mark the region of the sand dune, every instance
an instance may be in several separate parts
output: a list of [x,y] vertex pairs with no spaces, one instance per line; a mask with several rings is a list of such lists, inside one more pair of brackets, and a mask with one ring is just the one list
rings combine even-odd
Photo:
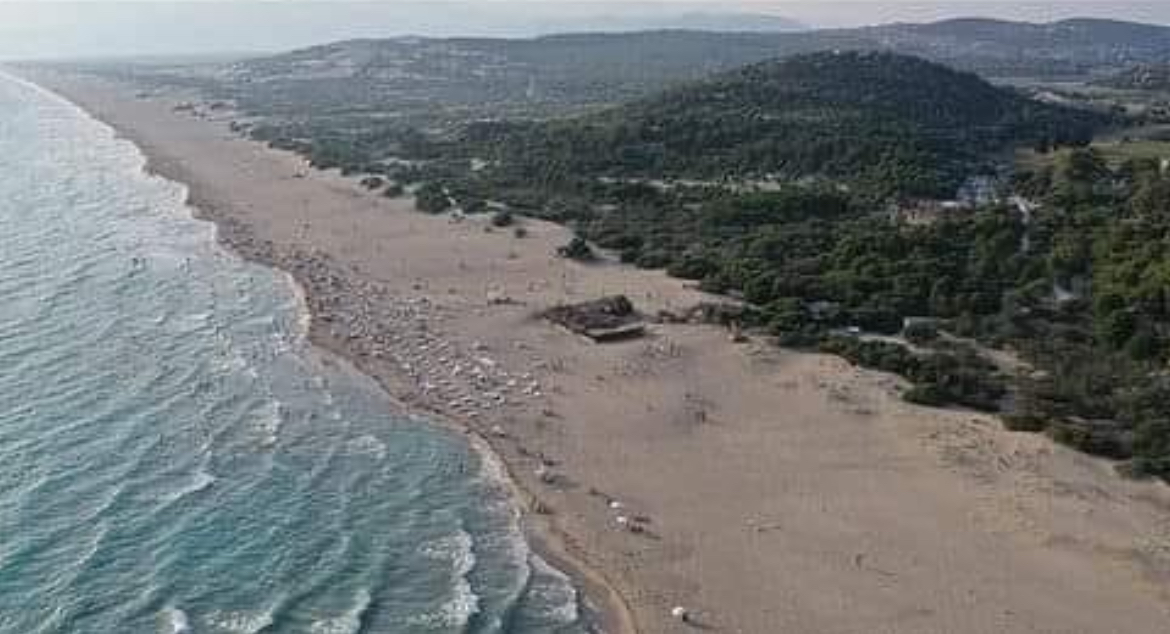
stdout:
[[[855,370],[839,359],[777,350],[762,342],[733,345],[717,327],[656,324],[647,339],[597,346],[532,317],[535,311],[556,303],[622,292],[647,311],[693,304],[702,296],[663,275],[609,264],[584,267],[552,256],[569,234],[550,224],[527,220],[528,238],[486,229],[485,220],[452,221],[413,212],[408,201],[383,199],[334,174],[308,171],[300,159],[232,136],[224,123],[172,112],[170,100],[135,98],[133,89],[73,78],[42,77],[37,80],[74,100],[140,144],[158,172],[191,185],[192,201],[221,226],[223,240],[245,255],[288,269],[304,287],[314,314],[313,339],[351,358],[403,401],[479,431],[487,438],[540,511],[528,518],[544,548],[576,562],[595,599],[608,606],[611,628],[655,632],[691,631],[668,616],[672,605],[686,605],[700,626],[729,633],[1149,633],[1170,632],[1170,492],[1161,484],[1124,481],[1107,464],[1056,446],[1040,437],[1008,433],[992,417],[919,408],[901,402],[892,377]],[[644,527],[636,534],[619,524],[619,515]]]

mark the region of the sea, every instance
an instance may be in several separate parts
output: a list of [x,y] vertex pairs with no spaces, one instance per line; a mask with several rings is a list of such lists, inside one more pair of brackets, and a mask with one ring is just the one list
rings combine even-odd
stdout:
[[306,342],[307,314],[296,287],[285,274],[241,259],[217,244],[214,225],[194,218],[183,185],[146,173],[143,153],[76,106],[27,82],[0,74],[0,633],[209,633],[588,632],[595,627],[572,581],[531,552],[518,525],[518,512],[497,464],[473,449],[462,435],[407,414],[367,378]]

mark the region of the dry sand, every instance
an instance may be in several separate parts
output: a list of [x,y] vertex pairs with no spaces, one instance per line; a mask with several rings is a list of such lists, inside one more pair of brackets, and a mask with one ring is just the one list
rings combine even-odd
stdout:
[[[646,310],[691,304],[700,296],[661,274],[612,265],[582,266],[552,257],[568,233],[553,225],[525,220],[530,236],[519,240],[508,231],[487,232],[481,219],[458,223],[413,212],[409,201],[383,199],[334,174],[309,171],[299,158],[232,136],[224,123],[173,112],[170,99],[136,97],[133,90],[88,80],[42,77],[37,80],[85,107],[143,147],[156,171],[190,185],[192,202],[221,226],[221,239],[245,255],[289,270],[304,287],[313,312],[313,340],[350,358],[401,400],[483,432],[539,512],[527,515],[542,546],[583,577],[594,600],[607,605],[611,630],[782,633],[946,633],[1161,634],[1170,631],[1170,494],[1162,484],[1123,481],[1107,463],[1055,446],[1042,437],[1005,432],[992,417],[914,407],[898,400],[896,378],[855,369],[835,358],[776,350],[759,341],[735,346],[719,328],[683,325],[655,326],[648,339],[597,346],[531,317],[536,310],[560,302],[622,291]],[[667,614],[673,605],[687,605],[698,623],[679,625]],[[646,531],[636,535],[617,524],[617,516],[644,517]],[[546,485],[536,474],[542,462],[558,482]],[[507,295],[517,303],[489,305],[488,296]]]

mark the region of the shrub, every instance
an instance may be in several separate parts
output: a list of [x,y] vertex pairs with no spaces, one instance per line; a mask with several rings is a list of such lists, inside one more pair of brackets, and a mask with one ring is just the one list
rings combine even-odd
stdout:
[[660,269],[665,267],[670,263],[671,259],[668,253],[658,250],[642,251],[635,263],[638,267],[646,269]]
[[472,198],[463,202],[462,209],[466,214],[477,214],[486,212],[487,208],[487,202],[480,198]]
[[509,211],[503,210],[494,213],[491,219],[491,223],[493,226],[502,228],[512,226],[515,222],[515,216]]
[[936,341],[939,337],[938,327],[933,324],[924,322],[917,322],[907,325],[903,332],[906,339],[916,345],[927,345]]
[[570,242],[557,250],[558,256],[568,259],[584,262],[590,262],[597,259],[596,254],[585,239],[579,236],[575,236]]
[[668,275],[681,279],[692,280],[701,280],[716,271],[717,267],[711,260],[701,254],[689,253],[674,261],[667,268]]
[[1132,445],[1116,431],[1082,423],[1062,422],[1051,426],[1047,430],[1052,439],[1057,442],[1072,447],[1083,452],[1115,459],[1128,459],[1132,454]]
[[1046,430],[1048,426],[1048,421],[1043,417],[1035,414],[1027,413],[1021,413],[1004,416],[1003,419],[1004,425],[1008,430],[1018,432],[1040,433]]
[[903,395],[905,400],[923,405],[934,406],[959,405],[982,411],[993,412],[999,409],[998,402],[1006,393],[1006,388],[992,365],[973,353],[957,354],[932,354],[916,355],[902,345],[879,341],[865,341],[844,337],[830,337],[821,343],[821,351],[841,356],[855,365],[900,375],[913,383],[913,388]]
[[781,346],[796,349],[811,349],[816,347],[820,343],[821,339],[819,335],[814,332],[810,332],[801,330],[793,331],[775,330],[774,328],[773,333],[776,338],[776,343]]
[[385,181],[381,176],[367,176],[361,179],[360,184],[363,187],[370,190],[376,190],[384,185]]
[[936,384],[930,383],[928,384],[916,385],[903,393],[902,398],[908,402],[930,407],[943,407],[950,404],[950,399],[945,390]]
[[434,182],[428,182],[419,187],[415,194],[416,205],[419,210],[424,212],[437,214],[447,211],[451,206],[451,202],[443,186]]

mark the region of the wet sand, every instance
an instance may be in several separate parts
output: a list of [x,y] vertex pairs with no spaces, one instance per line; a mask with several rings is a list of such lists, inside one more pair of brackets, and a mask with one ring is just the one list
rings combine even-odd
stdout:
[[[704,297],[662,274],[611,264],[581,265],[554,257],[569,232],[547,223],[524,219],[527,238],[490,228],[486,219],[454,220],[416,213],[408,199],[388,199],[362,189],[355,180],[309,169],[300,158],[236,137],[227,122],[174,112],[175,97],[138,97],[134,88],[87,79],[40,75],[36,81],[76,102],[141,146],[156,172],[189,185],[191,203],[220,227],[220,239],[241,254],[288,271],[304,289],[313,317],[310,330],[314,342],[348,358],[416,411],[435,413],[488,442],[514,478],[536,546],[575,575],[606,616],[609,631],[808,633],[1158,633],[1170,631],[1170,491],[1162,484],[1125,481],[1106,463],[1054,445],[1042,437],[1006,432],[993,417],[912,406],[899,400],[897,378],[855,369],[837,358],[779,350],[760,340],[735,345],[719,327],[655,324],[645,339],[596,346],[533,316],[550,305],[622,292],[647,313],[690,306]],[[672,605],[687,606],[695,622],[682,625],[668,615]]]

